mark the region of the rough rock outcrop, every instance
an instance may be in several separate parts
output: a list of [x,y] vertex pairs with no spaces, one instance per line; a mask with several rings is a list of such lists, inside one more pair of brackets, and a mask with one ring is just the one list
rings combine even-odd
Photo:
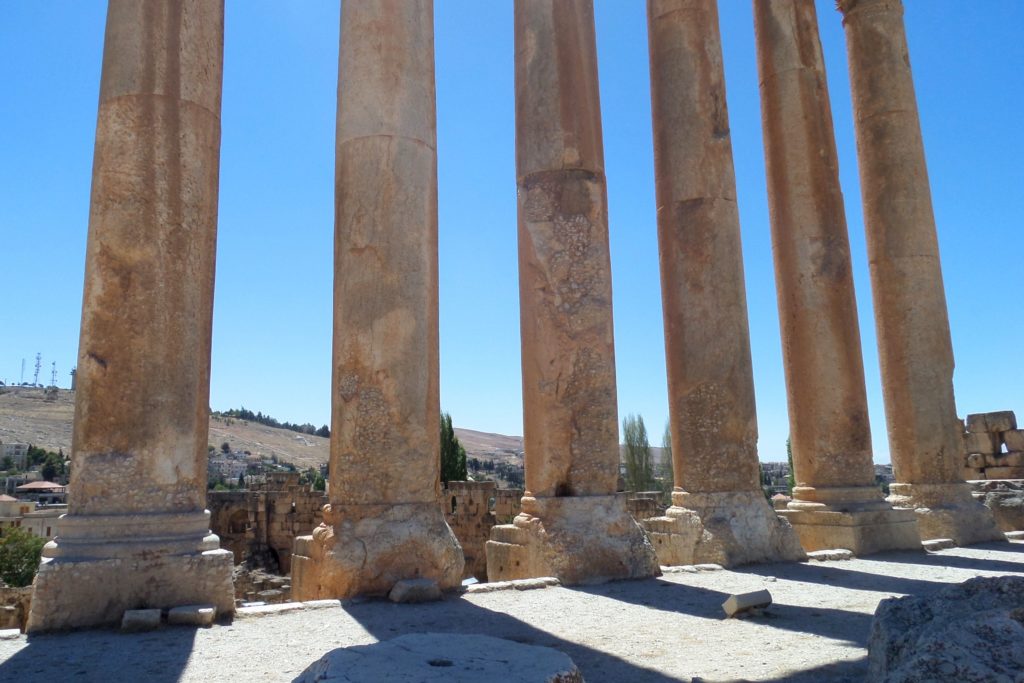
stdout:
[[918,683],[941,681],[1007,683],[1024,681],[1024,577],[1008,577],[981,577],[948,587],[929,597],[908,597],[883,600],[876,611],[869,643],[869,682]]

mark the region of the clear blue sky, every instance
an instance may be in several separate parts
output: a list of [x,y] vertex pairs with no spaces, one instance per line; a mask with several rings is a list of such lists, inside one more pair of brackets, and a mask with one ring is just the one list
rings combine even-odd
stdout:
[[[337,1],[227,0],[219,234],[211,399],[214,410],[244,405],[284,420],[321,424],[329,421],[334,127],[338,29]],[[932,184],[957,366],[955,380],[959,412],[1016,409],[1024,419],[1024,128],[1024,40],[1024,3],[1014,0],[963,3],[908,1],[906,19]],[[29,381],[36,352],[42,353],[46,383],[54,360],[64,387],[77,353],[92,158],[105,9],[99,0],[4,0],[0,13],[0,380],[18,382],[24,357]],[[512,3],[508,0],[437,0],[435,10],[439,156],[442,405],[460,426],[509,434],[522,434],[517,279],[514,157]],[[609,199],[620,413],[641,413],[653,435],[659,435],[668,416],[658,275],[645,11],[642,0],[596,0],[596,11]],[[782,459],[788,427],[767,211],[751,2],[722,0],[721,18],[742,227],[762,460]],[[852,246],[876,461],[888,461],[862,221],[842,27],[832,0],[818,2]]]

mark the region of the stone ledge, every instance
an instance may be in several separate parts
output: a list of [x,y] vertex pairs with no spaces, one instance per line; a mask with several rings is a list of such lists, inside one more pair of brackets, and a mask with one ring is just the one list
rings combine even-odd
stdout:
[[537,577],[539,578],[491,582],[473,584],[464,588],[464,593],[486,593],[504,590],[528,590],[559,586],[561,585],[558,579],[554,577]]

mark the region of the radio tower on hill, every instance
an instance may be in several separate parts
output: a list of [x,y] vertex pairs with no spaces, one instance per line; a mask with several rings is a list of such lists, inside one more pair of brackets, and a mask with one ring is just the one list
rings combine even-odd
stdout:
[[39,383],[39,375],[41,367],[41,353],[37,352],[33,385],[38,387]]
[[51,382],[51,386],[56,387],[57,383],[57,373],[56,364],[55,360],[52,364]]

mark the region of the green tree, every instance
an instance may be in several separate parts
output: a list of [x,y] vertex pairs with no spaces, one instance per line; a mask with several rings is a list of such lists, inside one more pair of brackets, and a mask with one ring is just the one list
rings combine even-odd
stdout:
[[661,468],[662,490],[664,494],[666,502],[671,503],[671,494],[674,488],[674,465],[672,455],[672,438],[671,434],[670,423],[666,422],[665,428],[662,439],[662,459]]
[[443,483],[466,480],[467,476],[466,453],[455,434],[450,413],[440,413],[440,443],[441,479]]
[[230,446],[229,442],[226,441],[221,444],[221,449],[222,453],[226,454],[230,453]]
[[323,475],[318,472],[313,482],[313,490],[318,491],[325,491],[326,485],[325,479]]
[[12,457],[9,455],[4,457],[2,461],[0,461],[0,470],[5,471],[12,471],[16,469],[16,466]]
[[246,487],[244,473],[240,473],[238,479],[238,488],[241,489],[245,489]]
[[641,416],[630,414],[623,419],[623,433],[625,444],[626,485],[627,490],[638,491],[650,491],[654,484],[654,475],[647,431]]
[[31,584],[39,566],[42,550],[47,540],[36,537],[24,529],[17,527],[6,529],[4,535],[0,539],[0,580],[13,587],[23,587]]
[[53,453],[49,453],[46,458],[41,468],[41,473],[44,480],[51,482],[55,481],[58,476],[63,473],[64,467],[64,462],[60,455]]
[[791,438],[787,437],[786,445],[788,465],[787,486],[789,490],[789,495],[791,496],[796,483],[791,444]]

